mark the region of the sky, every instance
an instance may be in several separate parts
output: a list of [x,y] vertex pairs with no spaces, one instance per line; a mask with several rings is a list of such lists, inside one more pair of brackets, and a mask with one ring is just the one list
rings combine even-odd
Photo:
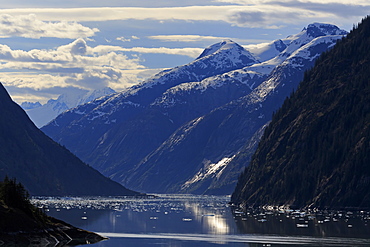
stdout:
[[318,22],[334,24],[348,31],[370,12],[370,0],[181,0],[62,0],[0,0],[0,81],[6,88],[17,104],[25,101],[46,103],[50,98],[56,98],[61,94],[84,90],[100,89],[108,86],[118,91],[138,83],[163,69],[170,68],[191,62],[208,46],[226,39],[230,39],[246,47],[255,44],[270,42],[299,32],[310,23]]

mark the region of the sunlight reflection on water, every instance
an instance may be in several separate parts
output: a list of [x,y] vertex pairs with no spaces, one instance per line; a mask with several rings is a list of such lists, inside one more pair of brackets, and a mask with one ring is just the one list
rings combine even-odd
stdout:
[[[367,222],[368,213],[363,214],[362,218],[349,217],[346,213],[343,217],[343,222],[337,219],[337,215],[332,215],[337,221],[332,220],[327,222],[328,216],[323,214],[323,223],[319,224],[321,219],[304,215],[300,212],[250,212],[246,214],[239,212],[232,214],[228,204],[230,198],[226,196],[163,195],[156,195],[159,197],[145,198],[134,198],[122,197],[106,198],[102,197],[88,198],[83,197],[63,198],[33,198],[32,203],[46,210],[48,214],[80,228],[100,233],[111,239],[93,245],[103,247],[124,246],[174,246],[179,247],[202,246],[217,246],[221,245],[234,246],[330,246],[370,246],[370,239],[366,234],[370,231]],[[353,222],[354,232],[361,232],[364,234],[354,237],[341,235],[341,227],[345,226],[347,232],[348,224]],[[356,227],[360,224],[358,222],[363,223],[362,229]],[[316,234],[324,231],[325,235]],[[303,223],[307,227],[300,227]]]

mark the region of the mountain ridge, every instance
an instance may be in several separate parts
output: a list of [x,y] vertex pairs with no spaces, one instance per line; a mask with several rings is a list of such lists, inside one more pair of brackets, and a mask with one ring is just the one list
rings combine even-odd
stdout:
[[[205,186],[196,180],[197,175],[204,174],[213,169],[214,174],[207,177],[217,180],[220,184],[219,189],[224,193],[231,193],[233,189],[231,183],[236,181],[239,172],[243,170],[244,165],[234,166],[235,172],[228,168],[219,167],[216,171],[216,167],[226,160],[232,164],[233,156],[238,153],[248,139],[253,138],[254,135],[260,136],[259,130],[269,121],[273,113],[289,94],[296,88],[304,73],[303,69],[313,65],[313,60],[309,59],[305,60],[301,59],[293,64],[310,63],[296,69],[291,69],[291,63],[281,63],[270,76],[249,94],[220,107],[201,117],[193,120],[181,127],[156,150],[150,154],[136,167],[129,173],[132,173],[124,183],[128,184],[132,181],[138,181],[140,176],[145,178],[152,183],[149,189],[162,188],[152,192],[166,191],[175,193],[180,191],[184,193],[202,193],[199,188]],[[184,180],[186,171],[182,168],[183,179],[160,188],[156,183],[155,173],[149,174],[150,170],[161,171],[160,174],[169,173],[166,164],[175,164],[179,167],[185,167],[192,170],[193,175]],[[320,37],[314,40],[314,44],[325,44],[329,47],[335,43],[341,36],[334,37]],[[300,47],[301,52],[309,53],[311,45]],[[312,56],[316,56],[318,50],[314,49]],[[295,57],[293,53],[290,58],[295,61]],[[251,150],[257,146],[256,140]],[[235,174],[230,177],[225,173]],[[197,181],[193,185],[189,181]],[[197,126],[192,125],[191,122],[195,122]],[[171,174],[167,177],[172,177],[176,174]],[[134,187],[140,190],[144,187]],[[228,187],[228,190],[222,189],[222,187]],[[208,183],[205,179],[202,183]],[[146,186],[142,182],[140,186]],[[165,180],[161,179],[162,185]]]

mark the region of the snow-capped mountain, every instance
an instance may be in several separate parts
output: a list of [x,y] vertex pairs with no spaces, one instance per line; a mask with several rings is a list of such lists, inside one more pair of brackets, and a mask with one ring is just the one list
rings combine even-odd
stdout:
[[21,106],[24,110],[28,110],[40,107],[42,106],[40,102],[23,102],[22,101]]
[[[135,107],[144,107],[150,104],[165,91],[182,83],[191,82],[198,82],[208,77],[220,74],[254,64],[258,62],[251,54],[239,45],[230,40],[226,40],[208,48],[196,59],[191,63],[161,72],[151,78],[120,93],[106,99],[105,103],[97,105],[93,112],[85,112],[95,118],[101,118],[105,123],[108,116],[105,114],[98,116],[94,113],[98,112],[108,112],[111,114],[124,108]],[[123,107],[116,107],[119,105]]]
[[24,102],[20,105],[26,112],[29,117],[35,124],[39,128],[43,126],[49,122],[63,112],[67,110],[75,107],[89,102],[97,98],[115,93],[113,89],[107,87],[101,89],[86,91],[88,90],[83,90],[60,95],[56,100],[50,99],[46,104],[42,105],[38,102],[34,103],[30,102]]
[[[119,93],[103,98],[73,109],[64,113],[42,129],[58,142],[62,143],[78,155],[85,158],[92,164],[95,162],[96,157],[91,157],[95,148],[103,149],[102,139],[106,144],[108,139],[113,137],[119,143],[118,135],[135,128],[140,134],[145,132],[138,127],[147,124],[140,119],[137,123],[130,122],[140,118],[139,113],[145,118],[154,117],[154,114],[145,114],[144,111],[159,97],[167,90],[182,83],[193,82],[200,81],[208,77],[238,69],[254,64],[258,62],[251,54],[239,45],[232,41],[229,40],[218,43],[218,49],[212,48],[210,52],[202,55],[191,63],[168,70],[163,71],[143,82]],[[140,148],[122,153],[128,156],[134,151],[138,153],[142,150],[145,156],[147,151],[151,151],[152,146],[148,143]],[[149,139],[155,143],[152,145],[157,145],[167,137],[161,135],[157,138]],[[109,148],[109,152],[105,150],[105,154],[117,151],[117,155],[123,156],[120,150],[123,146],[116,144],[120,146],[117,150]],[[173,131],[177,126],[168,126],[167,131]],[[140,127],[146,129],[150,133],[152,126]],[[85,137],[89,137],[89,143],[86,145]],[[107,162],[114,162],[104,159],[102,165]],[[138,138],[136,137],[131,139],[138,143]],[[140,156],[131,156],[127,159],[132,159]],[[121,128],[121,130],[115,130],[113,133],[113,128]],[[127,163],[119,161],[121,166]],[[127,148],[134,147],[127,143]],[[80,136],[77,141],[73,138]],[[109,155],[110,158],[116,155]],[[144,141],[149,141],[146,137]],[[102,158],[98,158],[100,163]],[[134,133],[133,129],[130,133]],[[72,139],[70,135],[74,136]],[[124,138],[128,140],[131,138]]]
[[[291,53],[299,48],[305,44],[309,43],[313,39],[317,37],[323,36],[340,35],[346,35],[347,32],[338,28],[338,27],[333,25],[320,23],[314,23],[310,24],[300,32],[297,34],[288,36],[287,38],[276,40],[269,43],[265,43],[245,46],[245,48],[253,54],[260,62],[264,62],[277,57],[277,56],[283,59],[290,55]],[[287,49],[288,45],[290,47]]]
[[[272,115],[282,104],[284,100],[298,85],[303,76],[305,69],[310,68],[319,54],[333,46],[343,36],[323,36],[313,40],[299,49],[273,70],[269,76],[249,94],[231,102],[187,123],[179,128],[156,150],[150,154],[133,170],[128,173],[127,185],[137,180],[138,189],[145,190],[150,188],[153,192],[218,193],[231,193],[239,175],[246,163],[231,162],[243,150],[245,156],[252,155],[264,130]],[[167,164],[176,164],[177,167],[182,167],[180,176],[176,170],[168,169]],[[176,182],[171,178],[177,177]],[[157,174],[164,175],[159,178]]]
[[68,148],[83,160],[113,179],[133,189],[149,192],[173,192],[214,193],[219,192],[230,193],[242,168],[232,163],[232,159],[244,147],[249,145],[252,150],[274,110],[278,108],[303,77],[304,70],[310,68],[319,54],[331,47],[345,32],[332,25],[320,24],[311,24],[300,33],[281,40],[259,46],[250,52],[231,41],[224,41],[209,47],[192,63],[164,71],[147,80],[120,93],[101,98],[63,113],[42,129],[48,135]]

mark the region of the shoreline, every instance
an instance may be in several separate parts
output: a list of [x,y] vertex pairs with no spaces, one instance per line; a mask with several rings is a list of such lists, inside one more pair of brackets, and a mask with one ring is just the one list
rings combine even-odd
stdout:
[[66,225],[47,229],[40,229],[32,231],[24,231],[16,232],[0,233],[0,246],[28,246],[32,245],[43,246],[65,246],[91,244],[98,242],[109,239],[96,233],[84,230],[72,226]]

